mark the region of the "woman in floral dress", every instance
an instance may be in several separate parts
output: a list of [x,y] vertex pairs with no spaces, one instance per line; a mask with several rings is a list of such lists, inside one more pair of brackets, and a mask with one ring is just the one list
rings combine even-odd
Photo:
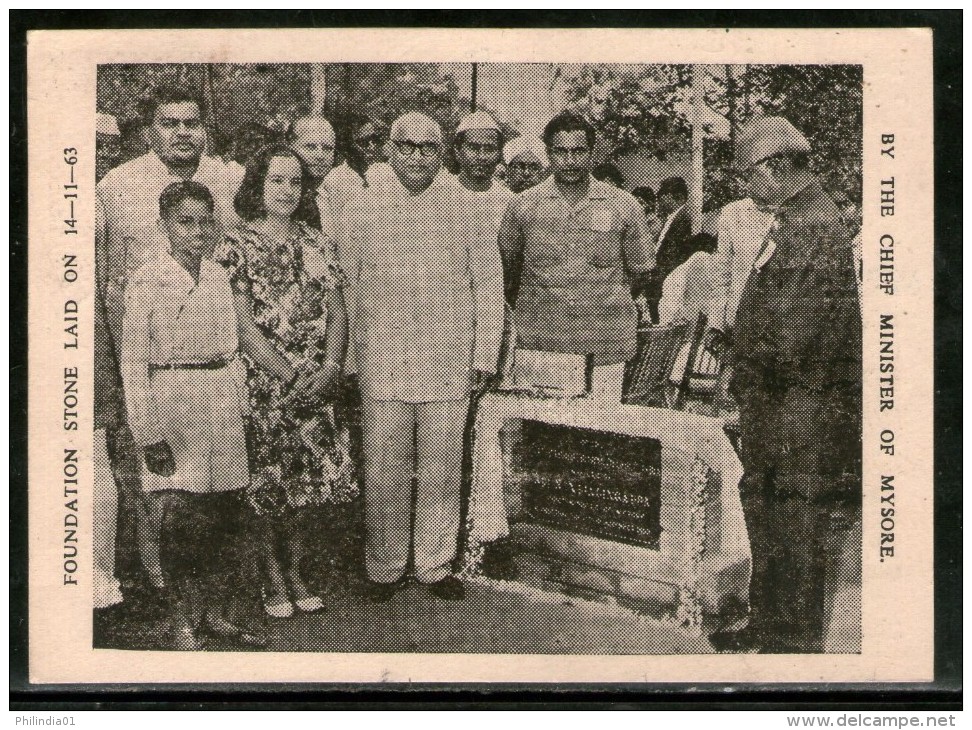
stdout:
[[234,202],[243,224],[229,233],[216,258],[230,270],[241,316],[252,316],[256,325],[297,370],[293,381],[284,384],[253,363],[249,364],[251,458],[253,477],[249,500],[257,515],[265,570],[264,605],[269,616],[287,618],[297,609],[308,612],[323,609],[323,601],[309,591],[300,572],[306,551],[298,517],[304,507],[351,500],[357,493],[355,469],[349,457],[348,430],[334,419],[333,398],[347,347],[347,316],[342,293],[344,278],[337,262],[334,244],[320,233],[311,174],[289,146],[273,145],[261,149],[247,165],[245,177]]

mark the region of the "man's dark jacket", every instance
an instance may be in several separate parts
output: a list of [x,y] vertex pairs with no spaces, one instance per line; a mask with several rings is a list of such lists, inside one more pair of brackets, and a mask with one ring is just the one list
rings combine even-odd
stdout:
[[671,272],[686,261],[697,251],[709,251],[713,249],[711,237],[703,234],[692,236],[692,220],[687,207],[683,207],[676,214],[664,236],[659,243],[656,255],[656,265],[652,272],[645,290],[646,298],[651,302],[656,303],[661,299],[664,280]]
[[731,358],[734,369],[731,390],[739,405],[744,469],[749,473],[771,474],[777,492],[796,492],[811,500],[860,499],[861,417],[861,318],[852,253],[852,235],[833,202],[815,181],[782,205],[769,236],[776,244],[775,254],[749,280],[743,292],[736,319]]

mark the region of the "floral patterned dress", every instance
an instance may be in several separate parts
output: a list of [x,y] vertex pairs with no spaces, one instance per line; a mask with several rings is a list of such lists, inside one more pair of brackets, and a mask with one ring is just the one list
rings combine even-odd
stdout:
[[[259,514],[279,514],[289,508],[349,501],[357,495],[356,469],[349,456],[349,435],[346,425],[336,420],[332,403],[324,402],[300,408],[281,408],[281,384],[276,377],[248,361],[250,459],[253,476],[249,500]],[[228,233],[215,258],[229,270],[235,289],[250,292],[256,325],[295,367],[324,360],[327,319],[325,293],[346,283],[339,266],[333,241],[325,238],[318,230],[302,225],[285,241],[271,240],[259,227],[258,221],[244,224]]]

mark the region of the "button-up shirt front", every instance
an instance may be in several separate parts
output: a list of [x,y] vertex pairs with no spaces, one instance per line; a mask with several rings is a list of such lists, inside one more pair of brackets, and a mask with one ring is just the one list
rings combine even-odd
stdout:
[[[136,440],[144,444],[156,442],[162,437],[160,427],[166,417],[166,394],[151,384],[150,366],[233,360],[238,350],[237,321],[229,275],[221,266],[207,259],[201,261],[198,284],[170,255],[166,254],[142,267],[133,275],[127,291],[121,357],[129,414],[129,422]],[[226,406],[239,408],[238,402]]]
[[519,195],[511,202],[500,229],[499,242],[506,270],[508,291],[513,307],[519,347],[565,353],[594,354],[596,364],[613,364],[630,358],[636,350],[637,312],[630,293],[631,274],[643,273],[653,268],[652,242],[641,207],[631,194],[591,178],[589,192],[574,205],[565,199],[552,177]]
[[[168,242],[158,225],[160,195],[167,185],[183,180],[172,173],[153,150],[146,154],[121,165],[108,173],[97,185],[96,233],[97,259],[99,283],[104,290],[109,332],[117,343],[120,334],[124,290],[130,276],[144,264],[168,251]],[[218,158],[202,156],[192,180],[208,187],[214,199],[216,220],[226,229],[238,224],[238,219],[233,208],[233,199],[243,179],[243,168],[235,163],[226,163]]]
[[468,233],[468,214],[455,181],[444,170],[423,193],[411,195],[395,177],[384,179],[363,191],[359,202],[349,207],[355,211],[350,225],[359,261],[346,273],[358,282],[358,324],[356,330],[359,375],[363,395],[372,399],[417,402],[456,400],[468,396],[472,368],[495,372],[503,323],[502,270],[496,242]]

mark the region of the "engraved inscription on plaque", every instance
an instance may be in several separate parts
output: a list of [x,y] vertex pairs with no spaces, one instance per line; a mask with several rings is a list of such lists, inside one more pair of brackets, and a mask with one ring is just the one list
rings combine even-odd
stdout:
[[523,421],[522,440],[516,444],[511,462],[512,472],[509,477],[518,482],[522,495],[521,520],[563,530],[657,550],[660,531],[661,444],[655,439],[595,431],[590,429],[528,421]]

